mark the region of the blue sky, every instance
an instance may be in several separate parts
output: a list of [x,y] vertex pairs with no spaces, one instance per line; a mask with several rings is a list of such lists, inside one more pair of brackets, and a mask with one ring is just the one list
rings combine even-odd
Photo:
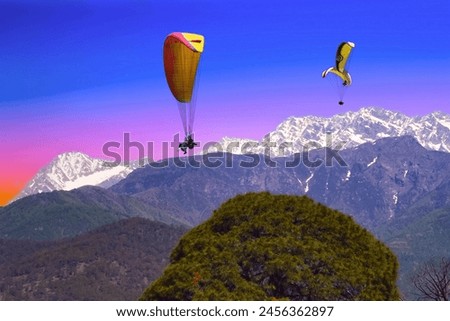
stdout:
[[[317,78],[323,68],[332,63],[335,48],[341,41],[350,40],[357,44],[353,55],[351,69],[354,73],[355,85],[364,80],[366,84],[404,80],[419,80],[426,83],[449,78],[444,73],[449,71],[450,33],[450,3],[434,0],[417,2],[391,1],[362,2],[358,1],[225,1],[170,1],[18,1],[0,2],[0,24],[2,49],[0,53],[1,101],[20,100],[100,87],[148,82],[150,87],[162,86],[161,46],[165,36],[175,30],[197,32],[205,35],[206,44],[202,67],[202,85],[220,86],[220,82],[249,83],[269,77],[277,82],[298,90]],[[237,89],[229,88],[232,93]],[[259,85],[245,84],[251,87]]]

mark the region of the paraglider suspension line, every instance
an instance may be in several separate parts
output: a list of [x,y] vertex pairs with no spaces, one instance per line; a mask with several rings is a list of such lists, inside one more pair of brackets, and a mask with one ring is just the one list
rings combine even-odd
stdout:
[[178,102],[178,108],[183,127],[184,133],[187,137],[188,134],[187,129],[187,122],[186,107],[186,103],[184,103]]

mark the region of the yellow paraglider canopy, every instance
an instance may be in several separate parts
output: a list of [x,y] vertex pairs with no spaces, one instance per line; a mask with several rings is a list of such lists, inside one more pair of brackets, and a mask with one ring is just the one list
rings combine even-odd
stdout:
[[174,32],[167,36],[164,43],[163,55],[166,80],[171,91],[176,100],[182,103],[186,103],[191,101],[196,77],[199,60],[204,47],[204,37],[201,35],[189,33]]
[[339,45],[336,54],[336,65],[327,69],[322,72],[322,78],[326,77],[329,72],[335,74],[343,80],[343,86],[347,86],[351,85],[352,81],[350,74],[346,71],[346,65],[352,50],[355,46],[355,44],[351,42],[344,42]]
[[[347,65],[350,54],[355,45],[353,42],[342,42],[338,47],[336,54],[335,62],[335,66],[330,67],[322,72],[322,77],[324,78],[330,73],[334,74],[339,78],[335,78],[340,82],[337,82],[338,90],[340,98],[339,105],[344,105],[343,99],[345,88],[352,84],[352,79],[350,75],[347,70],[348,66]],[[342,82],[339,81],[342,80]]]

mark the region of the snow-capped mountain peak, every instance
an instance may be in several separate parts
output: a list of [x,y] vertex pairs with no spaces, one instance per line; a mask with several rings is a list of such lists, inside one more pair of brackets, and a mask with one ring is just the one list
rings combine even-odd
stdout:
[[122,165],[112,166],[104,160],[93,158],[85,154],[78,152],[67,152],[57,156],[46,166],[41,169],[14,200],[30,195],[45,192],[50,192],[54,190],[70,190],[87,185],[93,185],[105,187],[109,187],[125,177],[139,165],[136,162],[128,166]]

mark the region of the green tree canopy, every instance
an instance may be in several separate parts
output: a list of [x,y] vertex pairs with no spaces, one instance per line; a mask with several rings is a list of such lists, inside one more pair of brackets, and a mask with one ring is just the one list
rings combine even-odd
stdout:
[[346,300],[396,300],[400,298],[396,283],[398,263],[393,253],[370,233],[355,223],[351,217],[317,203],[305,196],[272,195],[266,192],[240,195],[222,204],[207,221],[193,229],[184,236],[171,254],[171,263],[160,278],[150,285],[142,295],[140,300]]

